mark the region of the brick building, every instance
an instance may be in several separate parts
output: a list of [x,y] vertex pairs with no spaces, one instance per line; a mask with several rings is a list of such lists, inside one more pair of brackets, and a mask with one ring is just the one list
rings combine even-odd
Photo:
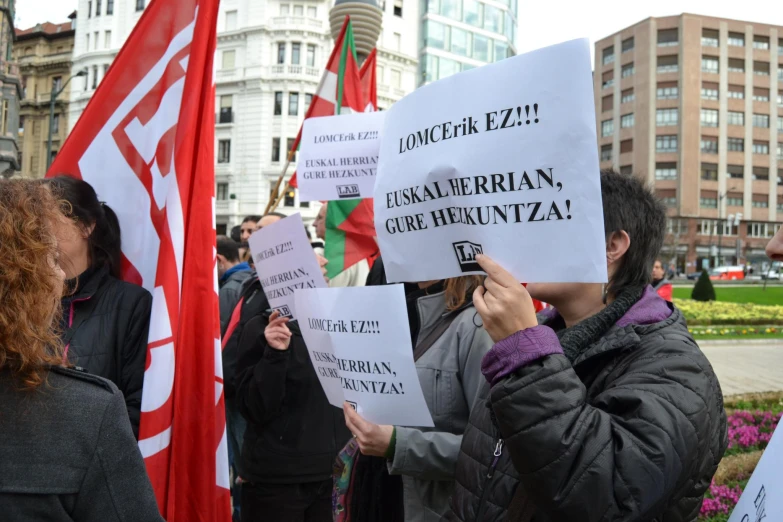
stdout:
[[595,96],[601,165],[647,178],[669,208],[669,230],[663,252],[664,259],[675,263],[679,272],[692,272],[706,266],[746,264],[762,270],[766,262],[764,248],[783,220],[783,27],[686,14],[671,17],[649,18],[595,43]]

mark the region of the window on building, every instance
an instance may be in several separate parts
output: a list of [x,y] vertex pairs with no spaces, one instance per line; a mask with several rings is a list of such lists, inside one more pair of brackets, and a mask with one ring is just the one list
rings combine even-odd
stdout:
[[678,55],[666,55],[664,56],[659,56],[657,63],[657,73],[671,73],[678,72]]
[[769,153],[769,142],[767,141],[753,140],[752,150],[753,154],[768,155]]
[[717,83],[709,82],[703,82],[701,89],[701,98],[707,100],[719,100],[719,87]]
[[109,64],[104,64],[103,67],[103,78],[105,78],[110,66]]
[[712,136],[701,136],[701,152],[711,154],[718,154],[718,137]]
[[304,6],[302,5],[294,5],[293,8],[293,16],[297,17],[301,17],[300,18],[304,16]]
[[312,101],[313,94],[309,93],[305,93],[305,105],[304,109],[305,115],[308,110]]
[[296,162],[296,158],[298,154],[298,152],[293,150],[294,142],[295,142],[295,138],[287,138],[286,143],[286,154],[291,155],[291,160]]
[[95,50],[99,49],[99,44],[100,46],[99,39],[99,34],[101,34],[97,31],[96,30],[93,34],[93,40],[94,48]]
[[52,133],[56,134],[59,133],[59,129],[60,115],[56,113],[53,117],[52,122]]
[[59,92],[62,88],[62,77],[60,76],[55,76],[53,77],[52,78],[52,91],[56,93],[57,92]]
[[655,168],[655,180],[673,180],[677,179],[677,164],[674,162],[665,162],[663,163],[656,163]]
[[98,81],[98,67],[93,65],[92,70],[92,90],[93,90],[97,89]]
[[[766,223],[752,222],[747,224],[747,234],[749,237],[760,238],[772,238],[775,234],[779,225],[772,223]],[[760,195],[765,198],[767,196]],[[753,194],[755,198],[757,195]]]
[[728,61],[728,72],[745,73],[745,63],[744,59],[734,58],[730,58]]
[[753,126],[760,128],[769,128],[769,115],[763,114],[757,114],[753,113]]
[[702,56],[701,64],[702,72],[709,73],[719,73],[719,61],[718,57],[712,56]]
[[754,61],[754,68],[753,70],[755,75],[766,76],[770,76],[770,66],[769,62]]
[[777,158],[779,159],[783,159],[783,143],[778,143],[777,146]]
[[235,67],[235,62],[236,54],[235,50],[225,50],[222,54],[222,70],[233,70]]
[[702,32],[701,45],[707,47],[719,47],[719,31],[712,29],[703,29]]
[[608,88],[614,85],[614,70],[610,70],[605,72],[602,74],[602,88]]
[[611,95],[604,96],[602,99],[602,112],[604,112],[609,111],[613,109],[613,95],[609,94]]
[[755,208],[768,208],[769,207],[767,196],[759,194],[753,194],[752,207]]
[[431,20],[426,22],[424,26],[425,38],[425,45],[428,47],[433,47],[439,49],[447,50],[446,44],[447,42],[447,34],[448,28],[443,24]]
[[677,200],[676,195],[662,194],[658,194],[659,200],[667,207],[676,208],[677,204]]
[[489,53],[490,49],[489,39],[483,36],[473,33],[473,58],[481,61],[488,62],[490,61],[490,57]]
[[281,139],[278,137],[272,139],[272,154],[271,161],[276,163],[280,161],[280,153]]
[[727,93],[728,98],[741,99],[745,99],[745,93],[744,86],[736,85],[729,85]]
[[717,181],[718,177],[718,165],[710,163],[701,163],[701,179],[707,181]]
[[611,161],[612,157],[612,144],[607,144],[609,145],[605,145],[601,146],[600,153],[600,160],[603,161]]
[[475,27],[483,27],[483,10],[484,4],[475,0],[464,0],[463,5],[463,21]]
[[283,64],[285,63],[286,55],[286,43],[284,42],[279,42],[277,48],[277,64]]
[[223,201],[228,200],[228,183],[223,182],[217,183],[216,190],[216,200]]
[[657,84],[657,99],[678,99],[679,95],[678,86],[676,82],[662,82]]
[[227,11],[225,15],[225,31],[233,31],[237,29],[238,15],[237,9],[231,11]]
[[294,92],[290,92],[289,97],[288,114],[294,116],[298,115],[299,99],[299,93]]
[[397,88],[401,88],[401,73],[399,70],[391,69],[390,74],[391,72],[391,83],[393,87]]
[[752,170],[753,181],[769,181],[769,168],[766,167],[754,166]]
[[113,15],[114,13],[114,0],[107,0],[107,7],[106,14],[109,15]]
[[229,163],[231,156],[231,139],[220,139],[218,142],[218,163]]
[[317,18],[317,7],[315,6],[308,6],[307,9],[307,15],[308,17],[313,19]]
[[291,59],[291,65],[300,65],[301,51],[301,42],[292,42]]
[[88,32],[86,35],[86,47],[85,51],[87,52],[90,51],[90,44],[91,36]]
[[630,38],[625,39],[622,41],[621,50],[622,48],[622,53],[625,53],[633,50],[634,48],[634,37],[630,37]]
[[503,33],[503,11],[488,4],[484,4],[484,29],[497,33]]
[[688,219],[671,218],[667,218],[667,222],[666,229],[668,234],[677,235],[683,235],[688,233]]
[[632,139],[628,139],[620,142],[620,153],[622,154],[626,153],[633,152],[633,141]]
[[728,165],[727,168],[728,179],[744,179],[744,166],[740,165]]
[[402,0],[394,0],[394,4],[393,11],[394,16],[401,17],[403,16],[403,4]]
[[111,49],[112,47],[112,31],[108,30],[106,30],[104,36],[104,48],[107,49]]
[[770,90],[766,88],[758,87],[753,87],[753,100],[761,102],[769,102],[770,98]]
[[678,135],[657,135],[656,138],[656,152],[663,153],[672,152],[676,152],[678,149]]
[[394,50],[399,51],[397,52],[401,51],[401,34],[396,32],[394,33],[393,34],[393,45]]
[[729,194],[726,199],[727,206],[732,207],[743,207],[743,198],[742,194],[736,195],[738,194]]
[[729,32],[728,37],[728,45],[730,46],[745,47],[745,37],[743,33]]
[[718,203],[717,197],[706,197],[702,196],[700,199],[700,207],[703,208],[713,209],[717,209]]
[[621,118],[620,122],[621,124],[621,128],[630,128],[634,126],[634,116],[633,112],[628,114],[622,115]]
[[511,56],[510,50],[507,44],[503,43],[502,41],[496,40],[495,43],[495,61],[499,61],[503,59],[507,58]]
[[311,44],[307,44],[306,65],[310,67],[315,67],[315,60],[316,46]]
[[281,3],[283,4],[280,4],[279,12],[280,16],[286,16],[290,13],[290,8],[289,4]]
[[143,11],[145,7],[145,0],[136,0],[136,12]]
[[716,109],[707,109],[701,108],[700,118],[701,126],[708,127],[718,127],[719,121],[719,111]]
[[451,44],[450,48],[453,53],[463,56],[470,56],[469,52],[471,48],[470,36],[469,32],[452,26],[451,31]]
[[727,116],[727,124],[737,126],[744,126],[744,113],[736,111],[728,111]]
[[679,44],[678,37],[678,28],[658,30],[657,37],[657,43],[659,47],[677,46]]
[[630,77],[631,76],[635,74],[635,69],[634,62],[631,62],[627,64],[622,66],[621,73],[622,78]]
[[276,90],[274,100],[274,115],[282,115],[283,96],[283,92]]
[[783,38],[779,38],[778,41],[778,53],[779,55],[783,55]]
[[601,122],[601,133],[602,137],[612,136],[614,131],[614,122],[612,119],[608,119]]
[[767,50],[771,49],[770,48],[770,41],[769,37],[759,35],[755,35],[753,39],[753,49]]
[[782,106],[783,106],[783,91],[778,91],[777,98],[777,105]]
[[606,65],[614,62],[615,59],[614,48],[612,45],[603,49],[602,58],[602,65]]
[[24,130],[25,118],[22,114],[19,117],[19,124],[18,133],[21,137],[24,133]]
[[620,167],[620,174],[629,176],[633,174],[633,169],[632,165],[626,165]]
[[678,108],[669,108],[667,109],[656,109],[656,126],[663,126],[678,125]]
[[233,122],[233,95],[224,95],[220,97],[220,109],[219,118],[218,122],[222,124],[229,123]]
[[283,204],[284,207],[294,207],[295,205],[296,190],[292,188],[286,191],[284,195],[284,199]]
[[729,137],[731,138],[727,138],[727,150],[734,152],[744,152],[744,138],[735,138]]
[[101,16],[102,7],[102,3],[101,0],[95,0],[95,7],[96,5],[95,11],[95,15],[96,17]]
[[777,130],[779,131],[783,131],[783,116],[778,116],[777,121]]
[[88,19],[92,17],[92,1],[88,1],[87,6],[87,17]]
[[630,103],[634,101],[635,99],[634,90],[635,89],[631,88],[630,89],[626,89],[622,91],[621,96],[621,102],[622,104],[626,103]]

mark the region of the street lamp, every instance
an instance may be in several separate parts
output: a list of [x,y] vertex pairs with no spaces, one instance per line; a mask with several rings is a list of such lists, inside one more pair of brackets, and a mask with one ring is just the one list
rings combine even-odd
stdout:
[[50,100],[50,107],[49,122],[47,150],[46,169],[47,173],[52,162],[51,154],[52,152],[53,127],[55,106],[56,100],[58,97],[65,89],[74,76],[81,77],[87,76],[87,70],[83,69],[75,74],[75,75],[68,78],[64,85],[58,90],[52,89]]

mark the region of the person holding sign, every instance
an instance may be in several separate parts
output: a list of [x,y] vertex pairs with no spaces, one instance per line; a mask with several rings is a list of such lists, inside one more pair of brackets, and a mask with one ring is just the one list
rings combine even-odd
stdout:
[[[457,487],[447,520],[492,522],[499,521],[596,521],[696,520],[707,488],[727,447],[727,424],[719,383],[709,363],[689,333],[681,312],[658,296],[649,284],[654,261],[664,241],[666,210],[639,179],[604,170],[601,174],[608,284],[570,283],[520,285],[512,275],[484,254],[476,259],[489,276],[473,300],[495,345],[481,363],[487,384],[483,387],[466,430],[457,467]],[[531,298],[539,298],[555,307],[536,318]]]
[[[346,507],[350,520],[369,520],[368,510],[380,505],[384,511],[404,512],[404,522],[421,522],[437,520],[447,511],[449,498],[454,492],[455,468],[464,431],[479,388],[483,380],[480,372],[481,360],[491,347],[491,340],[482,326],[471,299],[473,292],[481,283],[480,275],[414,284],[406,298],[416,369],[425,400],[434,422],[434,428],[418,428],[399,426],[380,426],[365,420],[349,405],[344,406],[345,422],[353,434],[363,456],[358,459],[353,476],[371,477],[356,484],[352,495],[357,501]],[[386,473],[402,478],[397,488],[390,485]],[[381,466],[364,456],[384,458]],[[382,469],[383,476],[378,476],[377,469]]]

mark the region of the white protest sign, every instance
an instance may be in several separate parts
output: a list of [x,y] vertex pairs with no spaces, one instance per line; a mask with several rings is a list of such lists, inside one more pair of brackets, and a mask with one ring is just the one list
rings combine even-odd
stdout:
[[315,254],[305,232],[301,215],[297,213],[263,228],[252,235],[248,241],[257,272],[264,291],[272,309],[279,311],[281,315],[296,318],[297,316],[294,304],[294,290],[305,288],[326,288],[326,284]]
[[380,143],[380,133],[385,116],[385,112],[368,112],[306,119],[303,125],[302,137],[297,168],[297,175],[301,201],[326,201],[331,200],[369,198],[373,195]]
[[417,282],[481,273],[474,255],[484,252],[524,282],[607,282],[607,272],[589,41],[576,40],[511,58],[423,86],[393,105],[385,117],[375,190],[375,225],[386,272],[389,282]]
[[433,422],[424,398],[413,359],[413,351],[403,289],[403,285],[300,290],[295,293],[299,325],[318,377],[331,404],[340,408],[346,400],[368,421],[378,424],[433,427]]
[[781,470],[783,466],[783,431],[779,424],[772,437],[731,515],[728,522],[742,522],[779,521],[783,520],[783,498],[780,494],[783,489],[783,474]]

